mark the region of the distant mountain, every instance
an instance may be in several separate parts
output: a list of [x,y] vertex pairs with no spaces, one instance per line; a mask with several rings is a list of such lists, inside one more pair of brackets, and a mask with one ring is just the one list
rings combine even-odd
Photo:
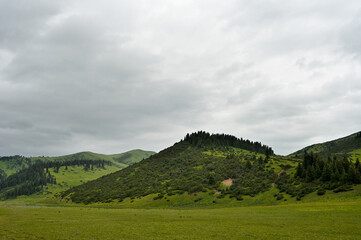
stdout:
[[292,156],[297,156],[302,158],[303,157],[305,152],[312,152],[319,155],[326,156],[334,154],[344,154],[351,153],[354,151],[360,150],[361,148],[361,132],[358,132],[345,137],[330,141],[322,143],[315,144],[306,147],[291,154],[289,155]]
[[62,156],[52,157],[43,157],[45,156],[37,157],[27,157],[16,155],[14,156],[0,157],[0,169],[8,175],[16,172],[29,166],[29,163],[34,163],[38,161],[44,162],[53,161],[59,161],[82,160],[102,160],[109,161],[120,168],[122,168],[140,161],[156,153],[152,151],[146,151],[137,149],[122,153],[109,155],[90,152],[81,152]]
[[63,156],[53,157],[33,157],[29,158],[21,156],[0,157],[0,199],[3,198],[15,197],[21,195],[29,195],[43,190],[46,185],[46,193],[54,193],[80,184],[87,181],[95,179],[123,168],[140,161],[154,154],[155,152],[139,150],[140,149],[118,154],[108,155],[89,152],[82,152]]
[[56,157],[35,157],[31,158],[32,160],[51,161],[55,161],[62,160],[60,161],[69,160],[79,159],[82,160],[105,160],[110,161],[123,167],[133,164],[142,160],[143,159],[147,158],[152,155],[156,153],[152,151],[146,151],[138,149],[135,150],[133,150],[122,153],[109,155],[90,152],[89,151],[85,152],[81,152],[73,154]]

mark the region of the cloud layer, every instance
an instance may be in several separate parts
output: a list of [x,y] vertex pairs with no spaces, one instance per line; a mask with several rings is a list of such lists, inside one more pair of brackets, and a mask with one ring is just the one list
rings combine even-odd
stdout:
[[31,1],[19,0],[10,1],[0,0],[0,155],[58,155],[86,150],[107,153],[115,153],[137,148],[159,151],[182,138],[188,132],[203,130],[218,133],[226,133],[262,142],[273,147],[277,154],[287,154],[313,143],[340,137],[360,130],[361,100],[361,3],[357,0],[346,3],[339,1],[257,1],[165,1],[61,1],[61,3],[38,0]]

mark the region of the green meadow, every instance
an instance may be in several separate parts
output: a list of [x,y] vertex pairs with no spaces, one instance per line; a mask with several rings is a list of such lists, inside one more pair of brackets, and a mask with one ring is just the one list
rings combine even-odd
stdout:
[[152,195],[143,198],[127,199],[119,203],[97,203],[86,205],[61,202],[57,198],[34,195],[0,202],[0,239],[167,239],[313,239],[361,239],[361,189],[360,185],[355,185],[353,191],[338,193],[327,191],[325,195],[319,196],[315,193],[308,194],[301,202],[285,195],[285,200],[277,201],[272,195],[278,191],[274,187],[270,191],[251,197],[247,197],[241,201],[227,197],[219,199],[209,193],[189,194],[170,196],[166,199],[153,200]]
[[59,207],[0,205],[0,239],[173,239],[305,239],[361,239],[361,230],[359,226],[361,219],[361,201],[355,202],[344,202],[308,203],[272,206],[262,206],[227,208],[189,209],[171,209],[157,208],[153,209],[107,208],[78,206],[74,207]]

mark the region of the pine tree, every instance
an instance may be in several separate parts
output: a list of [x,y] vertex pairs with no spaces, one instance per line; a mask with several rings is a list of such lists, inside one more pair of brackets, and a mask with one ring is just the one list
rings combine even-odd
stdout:
[[323,169],[322,176],[322,181],[330,181],[331,179],[332,172],[332,168],[330,163],[326,163]]
[[306,182],[312,182],[313,180],[312,172],[311,167],[310,165],[309,165],[306,171]]
[[346,183],[347,181],[347,175],[345,169],[342,169],[342,172],[340,176],[340,180],[342,183]]
[[316,175],[316,177],[317,179],[321,177],[322,175],[322,171],[320,167],[320,161],[318,161],[317,160],[315,169]]
[[297,177],[301,178],[302,177],[303,169],[302,165],[300,163],[299,162],[298,165],[296,169],[295,177]]
[[318,179],[317,178],[317,174],[315,169],[313,165],[311,167],[312,180]]
[[336,182],[340,180],[340,174],[338,170],[337,165],[335,165],[334,170],[331,176],[331,180],[332,182]]
[[357,183],[356,175],[356,171],[353,164],[350,164],[348,168],[347,177],[347,181],[353,183]]
[[347,173],[348,171],[348,169],[350,165],[350,163],[347,158],[348,157],[344,156],[342,162],[344,168]]

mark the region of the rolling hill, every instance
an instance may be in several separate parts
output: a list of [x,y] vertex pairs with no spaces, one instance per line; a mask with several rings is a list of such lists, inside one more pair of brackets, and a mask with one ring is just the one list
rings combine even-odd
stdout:
[[361,132],[358,132],[345,137],[330,141],[329,141],[322,143],[315,144],[306,147],[291,154],[289,155],[292,156],[297,156],[301,158],[303,157],[305,152],[312,152],[326,157],[329,155],[336,154],[340,155],[344,154],[348,154],[355,155],[354,153],[356,153],[360,152],[361,148]]
[[90,180],[92,180],[111,173],[135,163],[154,154],[155,152],[139,150],[134,150],[123,153],[111,155],[100,154],[89,152],[82,152],[63,156],[53,157],[33,157],[29,158],[21,156],[0,157],[0,198],[12,198],[21,195],[30,195],[36,193],[42,195],[50,195],[81,184]]
[[200,194],[204,193],[211,194],[214,201],[223,198],[227,195],[240,200],[245,196],[252,196],[269,190],[277,177],[278,172],[287,170],[293,173],[297,164],[296,160],[274,155],[272,148],[257,142],[237,138],[233,136],[221,134],[211,134],[204,132],[197,132],[186,136],[183,140],[149,158],[117,172],[66,191],[61,196],[74,202],[90,203],[95,202],[121,202],[127,199],[153,198],[153,200],[170,199],[183,194]]
[[[311,153],[307,153],[302,160],[292,155],[286,157],[274,155],[273,149],[260,143],[237,138],[233,136],[221,134],[211,134],[203,132],[197,132],[186,136],[183,140],[151,157],[119,171],[70,189],[58,195],[68,202],[91,204],[89,203],[105,203],[129,206],[175,206],[191,204],[200,205],[210,205],[218,203],[242,202],[244,199],[255,204],[276,204],[282,200],[292,202],[300,201],[312,193],[317,193],[318,196],[348,191],[352,191],[355,185],[361,183],[361,167],[358,160],[355,164],[344,156],[342,157],[336,155],[331,158],[325,158],[321,155]],[[352,142],[360,136],[356,134],[341,141],[343,145],[348,145],[344,142]],[[327,148],[331,152],[343,151],[343,147],[337,147],[337,149]],[[357,148],[356,142],[354,147],[347,147],[346,152]]]
[[120,168],[122,168],[132,164],[140,161],[156,153],[154,152],[137,149],[122,153],[109,155],[90,152],[81,152],[62,156],[52,157],[46,157],[42,156],[36,157],[25,157],[20,155],[0,157],[0,168],[6,175],[10,175],[16,172],[29,166],[29,163],[35,163],[39,161],[43,162],[56,161],[84,160],[102,160],[109,161]]

